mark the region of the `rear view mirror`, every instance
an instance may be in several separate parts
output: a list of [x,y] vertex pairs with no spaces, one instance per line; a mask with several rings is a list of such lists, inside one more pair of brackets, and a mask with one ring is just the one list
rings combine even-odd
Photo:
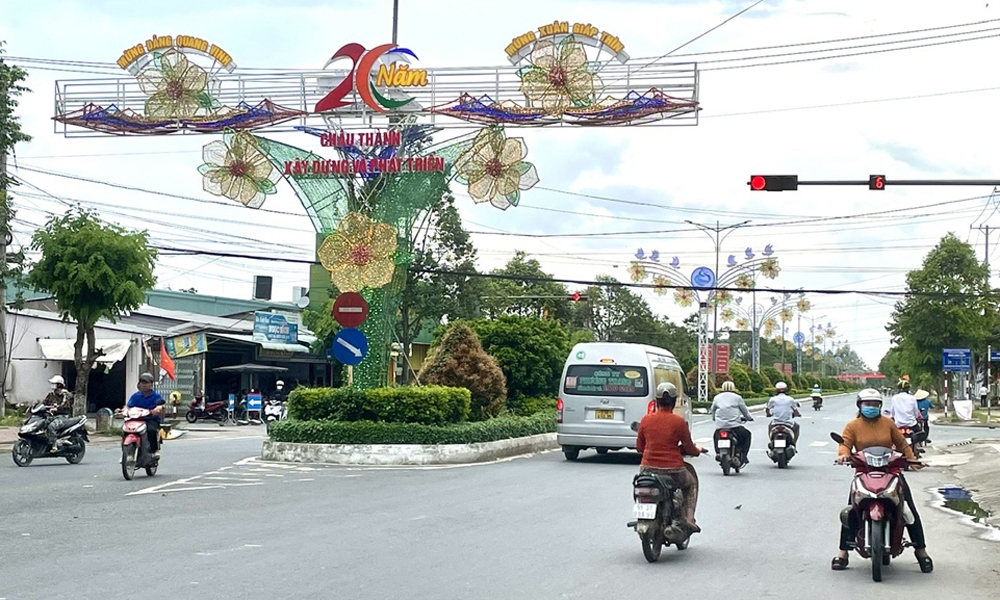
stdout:
[[639,428],[639,423],[640,422],[634,421],[630,426],[632,430],[637,432]]
[[843,444],[844,440],[841,435],[838,434],[834,432],[831,432],[830,435],[831,439],[832,439],[839,444]]

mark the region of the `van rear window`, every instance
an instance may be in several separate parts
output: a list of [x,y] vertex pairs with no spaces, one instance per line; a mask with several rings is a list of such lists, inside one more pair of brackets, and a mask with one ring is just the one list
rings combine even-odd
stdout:
[[609,365],[573,365],[568,368],[564,384],[565,393],[573,395],[598,395],[628,397],[639,397],[646,396],[649,390],[648,373],[645,367]]

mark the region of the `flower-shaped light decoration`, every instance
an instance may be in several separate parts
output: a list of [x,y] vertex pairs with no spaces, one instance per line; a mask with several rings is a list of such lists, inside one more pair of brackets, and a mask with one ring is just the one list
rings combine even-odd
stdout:
[[796,303],[796,307],[799,312],[808,312],[811,308],[811,302],[803,297]]
[[630,265],[629,270],[630,276],[633,282],[642,282],[647,276],[647,272],[645,266],[641,262],[633,261]]
[[769,279],[773,279],[777,277],[780,272],[780,268],[777,259],[773,258],[768,258],[761,263],[759,269],[763,276]]
[[725,290],[717,290],[713,295],[713,303],[717,306],[727,306],[733,302],[733,296],[729,291]]
[[527,153],[527,148],[522,138],[506,138],[503,129],[498,127],[489,127],[481,130],[474,139],[471,147],[457,158],[455,165],[455,179],[461,183],[468,185],[468,193],[476,203],[489,202],[497,208],[504,210],[518,204],[521,190],[528,190],[540,181],[534,165],[523,160]]
[[540,108],[548,115],[559,116],[572,107],[584,107],[593,105],[602,83],[588,64],[584,45],[571,35],[564,38],[557,45],[550,39],[543,40],[535,45],[530,57],[531,65],[520,71],[521,83],[520,89],[527,99],[530,106]]
[[734,319],[735,315],[734,311],[730,308],[724,308],[720,313],[720,317],[724,322],[728,322]]
[[788,307],[784,307],[780,312],[779,319],[784,323],[790,322],[794,315],[793,310]]
[[690,307],[694,302],[694,294],[691,290],[685,289],[675,289],[674,294],[674,299],[675,303],[682,307]]
[[743,273],[737,277],[734,284],[736,288],[743,289],[753,289],[755,286],[755,282],[753,276],[748,273]]
[[817,334],[814,339],[816,344],[820,344],[824,341],[825,337],[821,334]]
[[661,275],[655,275],[652,281],[655,287],[654,292],[659,295],[665,295],[669,290],[669,280],[665,277]]
[[774,332],[777,328],[777,322],[772,318],[770,318],[765,320],[762,326],[762,333],[763,337],[768,338],[772,336]]
[[397,246],[397,229],[388,224],[375,222],[365,215],[355,212],[349,212],[339,223],[338,230],[326,238],[317,253],[323,266],[330,272],[332,282],[340,292],[358,291],[364,288],[379,288],[391,282],[395,266],[392,258]]
[[794,350],[795,347],[793,342],[791,341],[787,341],[786,339],[785,345],[787,350],[792,351],[790,350]]
[[188,60],[182,52],[171,49],[161,53],[155,53],[153,66],[143,71],[137,78],[141,90],[149,96],[145,102],[144,111],[146,117],[153,119],[177,118],[184,119],[210,113],[220,105],[207,92],[208,76],[205,70]]
[[832,328],[828,328],[825,332],[827,338],[832,338],[836,335],[836,331]]
[[250,133],[243,131],[234,132],[230,130],[224,136],[224,141],[213,141],[203,147],[203,163],[198,170],[203,176],[203,189],[213,195],[226,197],[241,203],[250,208],[259,208],[265,200],[266,195],[276,194],[275,184],[280,180],[280,174],[260,148],[257,139]]
[[748,320],[744,318],[740,318],[736,320],[736,328],[739,330],[750,330],[750,325]]

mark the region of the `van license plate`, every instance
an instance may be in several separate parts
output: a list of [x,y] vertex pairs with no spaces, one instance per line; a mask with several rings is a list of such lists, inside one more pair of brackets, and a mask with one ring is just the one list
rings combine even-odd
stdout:
[[776,439],[774,443],[775,448],[785,448],[787,444],[787,441],[783,439]]
[[656,515],[657,504],[653,503],[637,503],[634,504],[634,517],[638,519],[655,519]]
[[615,410],[595,410],[595,418],[600,419],[613,420],[615,417]]

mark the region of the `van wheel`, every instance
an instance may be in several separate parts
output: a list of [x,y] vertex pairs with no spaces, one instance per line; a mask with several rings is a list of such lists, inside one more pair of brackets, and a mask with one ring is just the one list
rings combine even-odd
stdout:
[[600,455],[606,455],[609,451],[609,449],[604,447],[600,447],[596,449],[596,452]]
[[574,448],[572,449],[564,449],[564,454],[565,458],[569,461],[574,461],[578,459],[580,452],[580,448]]

